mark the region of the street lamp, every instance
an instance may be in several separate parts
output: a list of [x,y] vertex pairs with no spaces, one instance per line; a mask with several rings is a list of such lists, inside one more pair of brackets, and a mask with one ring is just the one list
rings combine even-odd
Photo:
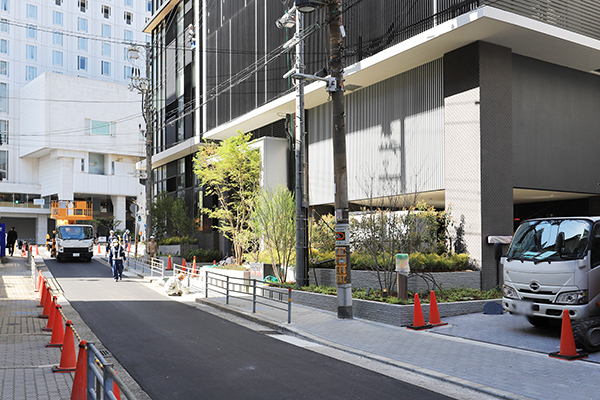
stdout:
[[[151,236],[152,216],[152,195],[153,183],[152,166],[153,136],[154,108],[152,104],[152,83],[151,76],[152,48],[150,42],[145,45],[146,67],[146,73],[145,77],[140,77],[139,70],[135,69],[131,76],[131,82],[128,88],[132,91],[138,91],[142,96],[142,106],[143,116],[146,127],[145,137],[146,153],[146,178],[145,182],[146,194],[146,241]],[[140,56],[140,47],[133,45],[128,48],[128,57],[135,62]]]
[[[307,202],[304,188],[305,184],[304,161],[304,137],[305,133],[304,124],[305,117],[304,102],[304,85],[302,81],[296,81],[295,137],[294,148],[296,169],[295,178],[296,224],[296,262],[295,275],[297,287],[308,286],[308,268],[307,261],[308,257],[307,238]],[[296,32],[294,38],[284,45],[285,49],[291,47],[293,42],[296,47],[296,60],[294,68],[284,75],[284,79],[296,75],[302,75],[304,68],[303,54],[305,45],[301,39],[303,34],[303,16],[293,7],[275,22],[280,29],[296,26]]]
[[338,318],[352,319],[353,315],[352,308],[352,294],[349,237],[349,210],[346,157],[346,142],[345,111],[343,81],[342,44],[344,34],[341,22],[341,0],[326,0],[322,1],[308,0],[295,0],[295,7],[301,13],[313,12],[318,7],[327,6],[330,19],[329,28],[330,44],[329,67],[330,77],[322,78],[314,76],[308,76],[298,71],[297,79],[325,80],[327,84],[327,90],[330,94],[332,99],[332,130],[334,161],[334,185],[335,207],[335,260],[338,306]]

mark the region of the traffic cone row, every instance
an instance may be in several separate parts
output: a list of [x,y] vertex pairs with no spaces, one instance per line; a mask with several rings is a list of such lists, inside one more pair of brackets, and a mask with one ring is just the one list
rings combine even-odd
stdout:
[[434,291],[430,291],[430,297],[429,320],[427,324],[425,322],[422,311],[421,307],[418,293],[415,294],[414,307],[413,320],[413,324],[407,327],[408,329],[419,330],[440,326],[448,324],[441,321]]

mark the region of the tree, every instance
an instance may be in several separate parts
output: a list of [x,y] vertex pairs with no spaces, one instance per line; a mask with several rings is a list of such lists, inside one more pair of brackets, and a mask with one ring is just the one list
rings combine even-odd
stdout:
[[172,227],[172,234],[178,236],[183,237],[189,235],[193,228],[193,221],[190,217],[188,208],[185,202],[182,198],[177,198],[173,203],[171,208],[170,219]]
[[101,231],[103,236],[108,236],[110,230],[116,231],[115,227],[120,225],[123,222],[120,220],[115,220],[113,216],[105,218],[100,217],[96,218],[92,221],[94,222],[99,236]]
[[159,238],[167,236],[169,231],[168,230],[169,216],[171,212],[173,207],[174,202],[174,198],[164,193],[161,193],[152,204],[152,231],[157,238]]
[[217,218],[220,222],[218,228],[233,244],[235,259],[238,265],[242,264],[243,252],[252,238],[252,234],[249,224],[250,217],[259,188],[261,159],[259,149],[251,148],[249,142],[251,135],[238,131],[238,134],[219,143],[207,142],[199,150],[194,160],[194,172],[206,190],[205,193],[209,195],[216,195],[218,200],[218,206],[212,209],[203,210],[209,218]]
[[293,194],[286,187],[278,186],[275,190],[269,189],[262,189],[256,199],[254,210],[251,216],[251,225],[258,238],[260,238],[265,249],[269,253],[276,277],[281,282],[285,282],[287,277],[287,268],[281,268],[284,266],[288,266],[292,258],[295,246],[295,202]]

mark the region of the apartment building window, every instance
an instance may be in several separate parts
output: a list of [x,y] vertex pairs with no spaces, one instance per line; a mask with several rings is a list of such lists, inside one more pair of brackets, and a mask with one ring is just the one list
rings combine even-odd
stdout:
[[124,5],[126,6],[133,7],[133,0],[124,0]]
[[63,25],[63,12],[53,11],[53,24],[56,25]]
[[0,61],[0,75],[7,76],[9,75],[9,63],[6,61]]
[[88,32],[88,20],[84,18],[78,18],[78,30],[84,32]]
[[124,41],[132,43],[133,41],[133,31],[125,29],[124,32]]
[[0,10],[3,11],[9,12],[9,4],[10,6],[9,0],[0,0]]
[[53,44],[56,45],[63,46],[63,34],[59,32],[53,32]]
[[133,14],[130,12],[125,11],[124,13],[124,17],[126,24],[130,25],[132,24]]
[[133,71],[133,67],[129,66],[124,66],[124,79],[130,79],[132,75]]
[[152,0],[147,0],[147,10],[148,12],[152,12]]
[[0,178],[3,180],[7,179],[8,165],[8,152],[6,151],[0,151]]
[[86,159],[82,158],[80,164],[80,168],[81,172],[85,172],[85,160]]
[[82,51],[88,51],[88,40],[87,38],[79,37],[78,40],[78,49]]
[[87,57],[82,56],[78,56],[78,67],[77,65],[78,70],[88,71],[88,61]]
[[37,27],[33,25],[27,25],[26,30],[26,37],[29,39],[37,40]]
[[102,5],[101,7],[101,11],[104,17],[104,18],[108,19],[110,17],[111,11],[110,7],[105,5]]
[[9,24],[8,20],[3,18],[4,19],[0,19],[0,31],[8,34],[9,32]]
[[60,66],[62,67],[63,65],[63,53],[64,52],[60,51],[53,50],[52,55],[53,53],[53,65]]
[[116,135],[116,122],[99,121],[97,120],[85,119],[85,133],[89,135],[93,135],[114,136]]
[[101,74],[106,76],[110,76],[111,74],[111,63],[106,61],[101,61]]
[[87,8],[88,8],[88,4],[87,0],[78,0],[78,6],[81,12],[86,12]]
[[1,39],[0,42],[0,53],[5,54],[9,54],[9,43],[7,40],[3,39]]
[[0,83],[0,112],[8,113],[8,84],[4,83]]
[[111,161],[111,175],[115,175],[115,161]]
[[89,157],[88,172],[91,174],[104,175],[104,168],[105,158],[104,154],[94,153],[89,153]]
[[36,61],[37,59],[37,46],[27,45],[26,46],[26,59]]
[[103,43],[102,46],[102,55],[110,57],[111,55],[111,44],[109,43]]
[[2,141],[2,144],[8,144],[9,142],[9,121],[5,120],[0,120],[0,137]]
[[61,6],[62,4],[62,0],[55,0],[55,4],[58,6]]
[[26,73],[25,77],[26,81],[32,80],[36,78],[37,76],[37,67],[33,66],[26,66]]
[[110,38],[111,36],[111,25],[103,24],[102,25],[102,36]]
[[37,6],[29,4],[27,4],[26,9],[26,14],[27,18],[33,19],[37,19]]

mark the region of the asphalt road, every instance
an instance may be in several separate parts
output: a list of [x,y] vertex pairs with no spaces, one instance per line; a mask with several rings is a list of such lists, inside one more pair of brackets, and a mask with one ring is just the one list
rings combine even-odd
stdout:
[[[89,263],[59,263],[53,260],[46,260],[47,265],[62,287],[66,298],[104,345],[152,399],[369,399],[373,398],[432,399],[449,399],[440,394],[285,342],[220,318],[193,307],[171,300],[141,284],[135,279],[125,278],[120,282],[113,282],[110,268],[97,259]],[[365,340],[385,340],[385,338],[365,338]]]

